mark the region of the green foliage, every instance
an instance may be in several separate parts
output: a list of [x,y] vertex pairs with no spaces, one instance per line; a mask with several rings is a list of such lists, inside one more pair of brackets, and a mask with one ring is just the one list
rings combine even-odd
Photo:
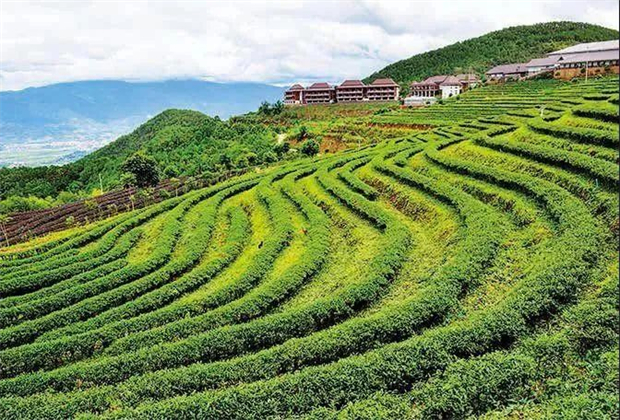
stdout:
[[281,114],[284,109],[284,105],[282,101],[277,101],[273,104],[266,102],[262,102],[258,109],[258,113],[264,116],[271,117]]
[[[42,209],[49,207],[54,201],[32,196],[27,197],[15,196],[9,196],[8,198],[0,201],[0,213],[6,213],[23,212]],[[62,196],[70,195],[70,193],[68,193]]]
[[312,139],[308,139],[302,144],[300,149],[301,153],[307,156],[313,156],[319,153],[319,144],[316,140]]
[[133,175],[133,180],[135,181],[135,185],[141,188],[153,186],[157,185],[159,181],[159,172],[156,161],[152,158],[141,153],[136,153],[125,160],[120,168],[124,172]]

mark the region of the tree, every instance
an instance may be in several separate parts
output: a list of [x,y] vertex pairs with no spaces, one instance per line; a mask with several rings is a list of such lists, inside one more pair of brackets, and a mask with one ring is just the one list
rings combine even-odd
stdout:
[[258,109],[258,113],[262,115],[269,116],[274,116],[280,114],[284,109],[284,105],[281,100],[277,100],[273,105],[266,101],[262,102]]
[[249,166],[249,162],[247,156],[245,155],[239,155],[235,161],[235,165],[234,163],[235,169],[244,168]]
[[229,153],[225,153],[221,155],[220,154],[219,163],[227,170],[231,169],[233,165],[233,160]]
[[260,106],[259,105],[258,112],[259,114],[268,115],[271,113],[271,106],[269,102],[265,101],[263,101]]
[[122,166],[122,170],[127,173],[133,174],[135,177],[135,182],[138,187],[144,187],[155,186],[159,181],[159,172],[157,163],[153,158],[139,152],[126,159]]
[[6,230],[6,224],[10,222],[11,218],[6,214],[4,214],[0,213],[0,227],[2,230],[3,236],[6,242],[7,247],[8,246],[10,245],[8,236]]
[[245,156],[249,165],[252,166],[256,165],[258,162],[258,156],[256,153],[252,152],[246,152],[244,156]]
[[282,101],[278,100],[273,104],[272,111],[274,115],[277,115],[281,113],[284,109],[284,104]]
[[308,156],[312,156],[317,154],[319,151],[319,143],[312,139],[309,139],[303,143],[300,152]]

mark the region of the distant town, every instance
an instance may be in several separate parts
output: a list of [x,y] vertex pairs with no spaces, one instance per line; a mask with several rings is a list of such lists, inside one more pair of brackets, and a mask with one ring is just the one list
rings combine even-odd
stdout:
[[[584,43],[548,53],[545,57],[533,59],[526,63],[510,63],[496,66],[485,72],[485,83],[499,83],[522,80],[545,76],[563,80],[609,74],[619,74],[619,40]],[[304,105],[377,101],[400,101],[400,86],[390,78],[380,78],[367,85],[360,80],[346,80],[336,87],[325,82],[318,82],[306,87],[296,83],[284,92],[284,105]],[[422,81],[413,81],[410,86],[409,95],[402,99],[404,106],[419,106],[430,105],[438,100],[454,97],[467,90],[475,87],[483,81],[477,74],[470,72],[465,74],[431,76]]]

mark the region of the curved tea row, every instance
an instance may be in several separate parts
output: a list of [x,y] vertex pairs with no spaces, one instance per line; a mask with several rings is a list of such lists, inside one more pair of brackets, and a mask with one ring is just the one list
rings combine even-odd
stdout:
[[455,123],[452,112],[439,114],[445,123],[432,131],[322,158],[295,162],[197,190],[74,232],[65,238],[33,243],[0,261],[0,416],[4,418],[202,418],[208,419],[289,418],[443,418],[533,416],[541,412],[561,416],[580,404],[588,406],[593,419],[612,415],[617,406],[617,384],[609,373],[617,368],[618,284],[618,107],[609,83],[596,82],[580,100],[545,117],[514,113]]

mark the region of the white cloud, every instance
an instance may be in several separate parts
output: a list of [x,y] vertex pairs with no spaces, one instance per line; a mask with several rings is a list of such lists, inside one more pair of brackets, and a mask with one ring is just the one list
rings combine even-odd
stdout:
[[534,0],[506,1],[467,1],[447,0],[425,1],[269,1],[208,1],[155,2],[137,1],[46,1],[32,2],[0,0],[0,90],[10,90],[65,81],[100,79],[153,80],[190,77],[221,81],[257,81],[275,83],[321,79],[337,81],[347,77],[363,77],[393,61],[507,26],[555,20],[584,21],[618,29],[618,4],[617,0],[541,1]]

